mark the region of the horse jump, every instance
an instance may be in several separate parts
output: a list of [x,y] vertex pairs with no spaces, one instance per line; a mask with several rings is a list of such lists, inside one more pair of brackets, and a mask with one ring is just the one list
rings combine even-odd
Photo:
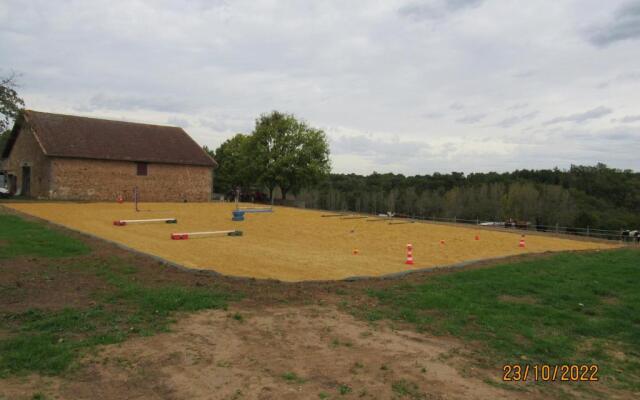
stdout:
[[190,238],[204,237],[213,236],[242,236],[244,232],[237,230],[227,230],[223,231],[215,231],[197,232],[175,233],[171,233],[171,239],[176,240],[186,240]]
[[119,220],[113,221],[113,225],[118,226],[124,226],[128,224],[132,224],[155,223],[161,222],[168,223],[173,223],[173,224],[177,223],[177,219],[175,218],[160,218],[156,219],[148,219],[126,220]]

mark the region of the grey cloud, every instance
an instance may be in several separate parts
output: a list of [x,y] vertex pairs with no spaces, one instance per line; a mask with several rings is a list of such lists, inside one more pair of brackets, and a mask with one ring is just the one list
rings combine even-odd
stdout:
[[519,72],[513,74],[512,77],[520,79],[528,78],[534,76],[536,73],[536,71],[532,70],[528,70]]
[[631,123],[635,122],[640,121],[640,115],[628,115],[630,116],[626,116],[618,120],[621,122],[624,123]]
[[90,98],[87,109],[93,110],[97,109],[118,110],[151,110],[165,112],[177,112],[189,110],[191,107],[187,101],[174,97],[166,97],[131,95],[114,95],[101,93]]
[[623,73],[618,75],[617,79],[621,81],[636,81],[640,80],[640,71],[630,71],[632,72]]
[[414,3],[403,6],[397,11],[401,16],[416,20],[431,19],[435,19],[440,18],[444,15],[442,11],[428,4],[418,4]]
[[484,119],[487,115],[488,114],[471,114],[473,115],[469,115],[456,119],[456,122],[466,124],[473,124],[479,122]]
[[611,20],[607,23],[603,25],[591,28],[588,33],[588,40],[594,45],[598,47],[605,47],[613,43],[626,40],[631,40],[640,38],[640,3],[636,1],[631,1],[619,8]]
[[396,163],[400,157],[404,159],[418,157],[428,151],[430,147],[427,143],[414,141],[382,140],[364,135],[358,135],[354,136],[340,136],[336,138],[331,138],[331,149],[332,153],[342,155],[348,154],[362,156],[370,158],[381,165]]
[[448,107],[452,110],[462,110],[464,107],[464,105],[458,102],[454,102]]
[[639,133],[625,132],[619,132],[617,133],[612,133],[600,136],[600,139],[602,139],[610,141],[621,141],[634,142],[640,139],[640,135],[637,134]]
[[627,84],[631,82],[635,82],[640,80],[640,71],[632,71],[620,74],[619,74],[613,78],[607,81],[602,82],[595,86],[599,89],[603,89],[609,87],[613,84]]
[[235,118],[231,116],[225,115],[213,119],[209,118],[200,118],[198,122],[200,126],[217,132],[229,132],[238,133],[242,132],[247,133],[251,131],[252,121],[253,120],[241,118]]
[[633,147],[638,147],[638,140],[640,140],[640,129],[630,129],[622,127],[599,131],[594,131],[568,132],[563,135],[566,139],[573,140],[578,140],[587,145],[607,151],[610,151],[610,145],[602,144],[608,142],[624,142]]
[[511,111],[518,110],[526,108],[529,104],[525,102],[521,103],[518,103],[511,106],[506,109],[509,111]]
[[443,0],[439,1],[419,1],[410,3],[400,8],[398,12],[401,16],[416,20],[435,20],[443,18],[450,14],[464,9],[476,7],[481,4],[485,0]]
[[470,7],[474,7],[480,5],[485,0],[446,0],[445,2],[448,9],[453,11],[461,9]]
[[176,117],[171,117],[166,120],[169,125],[176,126],[183,128],[186,128],[190,126],[190,124],[187,119]]
[[500,127],[504,128],[508,128],[520,123],[528,121],[536,117],[540,112],[534,111],[529,113],[521,115],[514,116],[506,118],[494,125]]
[[217,120],[205,119],[201,118],[199,121],[200,126],[211,129],[217,131],[223,132],[229,130],[230,126],[226,123],[221,120]]
[[550,125],[565,122],[582,123],[593,119],[597,119],[609,114],[613,111],[606,107],[601,106],[585,112],[573,114],[561,117],[557,117],[552,119],[545,122],[544,125]]
[[444,115],[443,113],[437,112],[429,112],[421,114],[422,117],[428,119],[438,119],[443,117]]
[[[632,117],[640,113],[630,105],[640,104],[639,77],[640,52],[629,51],[625,46],[609,46],[604,57],[596,59],[587,34],[578,42],[573,34],[583,21],[620,21],[626,17],[614,17],[620,2],[599,2],[597,7],[581,6],[582,2],[534,1],[524,7],[514,2],[419,0],[380,2],[364,7],[338,0],[293,5],[287,2],[233,1],[208,9],[209,0],[184,3],[177,0],[121,2],[26,2],[18,0],[0,0],[0,57],[7,67],[22,73],[20,93],[29,107],[52,112],[83,113],[140,121],[165,123],[171,118],[185,118],[190,124],[188,131],[202,143],[214,148],[237,132],[251,132],[256,116],[274,109],[293,113],[315,126],[349,126],[348,131],[336,131],[333,137],[376,132],[369,140],[380,142],[379,146],[356,139],[336,139],[332,156],[343,163],[335,172],[371,172],[376,158],[385,162],[389,170],[416,173],[452,170],[477,171],[485,169],[536,168],[579,160],[602,161],[626,168],[640,168],[637,145],[620,140],[594,141],[608,151],[593,157],[583,150],[586,140],[550,135],[543,144],[537,138],[541,132],[579,130],[590,126],[570,122],[541,125],[549,120],[603,105],[617,111],[592,122],[635,128],[640,122],[609,122],[610,118]],[[473,153],[478,157],[452,157],[441,150],[443,137],[450,138],[459,155]],[[612,81],[604,94],[593,86],[602,81]],[[349,146],[368,155],[338,154]],[[502,132],[513,136],[511,143],[494,139]],[[534,110],[541,112],[529,121],[516,122]],[[478,123],[470,122],[483,112],[491,113]],[[570,108],[558,111],[552,107],[559,102]],[[512,128],[495,128],[496,122]],[[478,137],[490,138],[478,143]]]

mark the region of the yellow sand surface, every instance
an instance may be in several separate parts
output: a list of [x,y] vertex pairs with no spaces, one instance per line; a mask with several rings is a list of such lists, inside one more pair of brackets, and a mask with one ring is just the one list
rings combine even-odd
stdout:
[[[527,235],[525,249],[518,247],[521,232],[513,233],[426,223],[403,224],[391,225],[387,222],[368,222],[364,219],[321,218],[323,212],[275,206],[273,213],[246,214],[244,222],[232,222],[231,213],[235,206],[230,203],[147,203],[140,206],[141,211],[137,213],[131,203],[52,203],[7,203],[5,206],[84,232],[99,236],[188,267],[213,270],[226,275],[276,279],[288,281],[340,279],[355,276],[378,276],[413,269],[454,264],[465,261],[536,252],[613,248],[608,244],[564,239],[539,235]],[[171,232],[188,232],[230,230],[241,229],[245,235],[238,237],[212,237],[183,240],[170,240]],[[112,225],[115,219],[177,218],[178,224],[161,223],[118,226]],[[412,244],[415,264],[411,266],[404,265],[407,242]],[[480,235],[480,241],[474,240],[476,234]],[[353,249],[358,249],[358,255],[353,255]]]

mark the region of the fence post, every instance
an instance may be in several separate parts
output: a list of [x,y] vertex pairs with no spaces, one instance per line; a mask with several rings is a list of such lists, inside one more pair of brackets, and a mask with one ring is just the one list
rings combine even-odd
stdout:
[[457,218],[458,217],[454,216],[453,221],[455,224],[457,222]]
[[560,232],[559,231],[559,223],[556,223],[555,230],[556,233]]
[[479,219],[477,216],[476,221],[476,225],[479,225]]
[[590,228],[591,227],[587,226],[587,233],[586,231],[588,237],[589,235],[590,237]]

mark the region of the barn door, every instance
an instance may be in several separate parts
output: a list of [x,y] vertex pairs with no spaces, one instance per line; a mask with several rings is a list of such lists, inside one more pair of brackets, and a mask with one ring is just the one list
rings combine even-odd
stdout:
[[30,196],[31,167],[26,166],[22,168],[22,195],[28,197]]
[[8,176],[9,182],[9,192],[12,196],[16,193],[17,189],[17,179],[15,175],[10,175]]

